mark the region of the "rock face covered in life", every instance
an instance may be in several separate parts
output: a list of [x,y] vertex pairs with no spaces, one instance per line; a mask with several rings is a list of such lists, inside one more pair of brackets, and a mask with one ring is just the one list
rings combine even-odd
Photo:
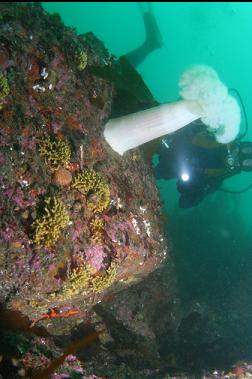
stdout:
[[151,170],[144,161],[142,152],[138,149],[129,152],[122,157],[112,151],[105,141],[103,135],[103,126],[110,117],[125,112],[140,109],[156,104],[138,74],[122,59],[116,62],[108,53],[101,42],[91,33],[79,36],[71,29],[64,26],[57,15],[48,15],[39,4],[15,3],[1,3],[0,8],[1,19],[0,28],[0,203],[0,303],[6,308],[20,312],[35,321],[52,308],[59,311],[74,310],[82,316],[93,305],[136,282],[140,281],[159,266],[167,256],[167,242],[163,234],[161,222],[161,205]]

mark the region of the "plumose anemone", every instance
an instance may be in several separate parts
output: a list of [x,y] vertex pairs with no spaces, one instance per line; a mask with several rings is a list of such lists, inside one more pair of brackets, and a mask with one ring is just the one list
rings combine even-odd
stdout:
[[208,126],[208,130],[213,132],[218,142],[225,144],[229,143],[235,139],[239,133],[240,119],[240,108],[235,98],[229,95],[228,89],[220,80],[215,70],[208,66],[204,65],[195,65],[184,72],[181,77],[179,83],[181,100],[151,108],[149,109],[110,120],[106,123],[104,133],[105,138],[114,151],[122,155],[129,150],[164,135],[172,133],[198,119]]

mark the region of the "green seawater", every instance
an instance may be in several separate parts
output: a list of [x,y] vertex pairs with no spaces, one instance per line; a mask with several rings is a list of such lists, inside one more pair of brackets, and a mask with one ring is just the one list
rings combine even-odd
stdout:
[[[239,90],[244,102],[249,121],[252,120],[252,109],[250,105],[252,100],[251,90],[252,82],[252,50],[248,42],[252,40],[251,18],[252,14],[252,4],[243,2],[209,3],[179,2],[160,3],[156,2],[154,6],[154,12],[164,40],[164,47],[151,53],[138,69],[156,99],[160,102],[171,101],[178,98],[178,80],[183,70],[192,64],[203,63],[214,67],[224,83],[233,88]],[[44,8],[51,13],[59,13],[66,25],[75,27],[78,33],[93,31],[97,37],[103,41],[108,50],[116,56],[124,55],[139,46],[144,40],[144,27],[137,3],[113,2],[86,2],[74,3],[52,2],[50,3],[42,3]],[[251,228],[252,222],[250,215],[252,207],[252,191],[238,196],[239,200],[230,197],[230,202],[239,202],[239,209],[246,223],[246,227]],[[169,214],[177,208],[177,197],[174,183],[160,183],[160,189],[166,205],[166,209]],[[252,173],[246,173],[225,182],[227,188],[238,190],[242,189],[252,182]],[[245,139],[252,139],[252,129],[251,127]]]
[[[178,195],[175,182],[162,180],[157,183],[164,205],[164,211],[169,217],[168,229],[173,242],[173,253],[181,296],[185,304],[199,304],[199,307],[208,306],[218,315],[225,315],[225,327],[234,343],[234,335],[244,335],[248,340],[247,347],[252,349],[252,341],[248,339],[252,332],[252,216],[252,189],[242,194],[230,194],[219,191],[209,196],[197,207],[188,210],[178,209]],[[245,139],[252,141],[252,51],[251,47],[252,35],[252,3],[239,2],[201,3],[192,2],[182,3],[169,2],[165,3],[155,2],[153,7],[164,42],[164,46],[149,55],[138,69],[156,99],[160,102],[175,101],[178,97],[178,81],[181,74],[191,64],[206,64],[212,66],[218,73],[222,81],[230,87],[238,90],[244,102],[249,124],[248,132]],[[128,3],[120,2],[90,3],[58,3],[42,3],[44,8],[51,13],[58,12],[66,25],[75,27],[78,33],[93,32],[115,56],[124,55],[144,42],[144,30],[143,21],[136,2]],[[225,181],[223,187],[233,190],[242,190],[252,182],[252,172],[245,172]],[[243,116],[241,131],[245,128]]]

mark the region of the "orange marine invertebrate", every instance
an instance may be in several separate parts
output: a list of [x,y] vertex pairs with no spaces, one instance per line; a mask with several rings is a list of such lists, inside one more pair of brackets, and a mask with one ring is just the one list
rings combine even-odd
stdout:
[[67,318],[71,316],[79,313],[79,311],[77,310],[72,309],[66,312],[60,312],[56,309],[49,309],[49,311],[41,316],[41,317],[35,320],[31,323],[30,328],[34,327],[34,325],[40,321],[45,319],[49,319],[57,317],[60,317]]
[[57,184],[59,186],[66,186],[70,185],[70,184],[72,180],[72,173],[68,170],[62,167],[59,167],[54,173],[54,177],[53,177],[55,184]]

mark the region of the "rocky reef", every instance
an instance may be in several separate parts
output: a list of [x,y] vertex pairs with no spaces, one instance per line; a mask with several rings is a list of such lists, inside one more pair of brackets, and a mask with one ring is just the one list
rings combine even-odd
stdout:
[[[169,251],[161,220],[161,203],[151,170],[144,160],[143,152],[137,149],[121,157],[108,146],[103,137],[103,125],[111,117],[155,105],[155,101],[139,75],[123,58],[116,60],[93,34],[77,35],[74,29],[65,27],[57,15],[50,15],[37,3],[0,3],[0,174],[0,340],[5,341],[0,352],[0,374],[7,377],[99,378],[93,374],[98,367],[102,378],[103,364],[111,360],[111,373],[117,377],[132,369],[113,363],[114,347],[109,358],[104,356],[104,347],[111,337],[108,324],[101,304],[109,304],[122,291],[141,281],[158,268],[167,258]],[[95,359],[85,350],[89,360],[84,371],[82,362],[75,355],[80,347],[89,344],[89,334],[93,340],[91,347]],[[128,336],[128,329],[119,330],[120,334]],[[123,299],[125,307],[128,301],[126,292]],[[71,344],[74,338],[83,342]],[[105,359],[101,366],[98,359]]]
[[[231,305],[234,298],[240,300],[240,292],[227,299],[218,312],[203,299],[190,292],[191,283],[200,288],[205,288],[198,262],[193,261],[194,253],[205,249],[205,239],[199,250],[187,236],[196,233],[195,242],[204,232],[207,209],[195,214],[203,230],[191,228],[191,215],[173,215],[173,226],[168,229],[177,237],[176,253],[171,257],[171,242],[164,230],[165,222],[160,199],[151,168],[145,161],[151,157],[154,146],[129,151],[122,157],[113,151],[103,138],[103,128],[109,118],[149,108],[157,104],[140,76],[123,57],[115,59],[92,33],[78,35],[74,29],[64,26],[58,15],[45,12],[39,3],[11,3],[1,2],[0,7],[0,293],[0,379],[33,378],[74,379],[156,379],[202,377],[211,379],[234,378],[251,378],[252,367],[249,363],[250,334],[239,344],[229,332],[237,322]],[[248,302],[243,301],[245,315],[248,311]],[[251,264],[245,278],[250,278]],[[229,220],[239,220],[235,214]],[[186,239],[180,240],[180,235],[187,235]],[[237,310],[243,307],[237,302]]]
[[[94,305],[135,283],[140,281],[159,266],[167,258],[168,249],[160,221],[161,205],[151,170],[144,161],[142,152],[136,149],[122,157],[112,151],[103,138],[103,127],[108,118],[115,114],[124,113],[131,104],[132,111],[155,103],[140,77],[122,60],[116,61],[93,34],[77,35],[74,29],[65,27],[57,15],[49,15],[37,3],[1,3],[0,46],[0,183],[1,187],[0,202],[1,225],[0,230],[0,301],[4,308],[20,312],[34,322],[43,318],[52,309],[60,313],[67,309],[73,311],[76,319],[81,318]],[[125,73],[128,73],[129,84],[125,87]],[[126,104],[122,103],[123,93]]]

